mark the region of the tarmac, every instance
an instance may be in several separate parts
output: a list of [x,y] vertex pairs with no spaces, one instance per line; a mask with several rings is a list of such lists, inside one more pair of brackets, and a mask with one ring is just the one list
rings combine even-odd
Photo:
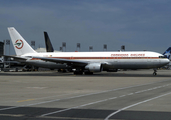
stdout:
[[157,76],[152,76],[153,70],[138,70],[132,71],[105,72],[97,73],[93,75],[73,75],[73,73],[59,73],[55,71],[31,72],[0,72],[0,119],[3,120],[171,120],[171,70],[158,70]]

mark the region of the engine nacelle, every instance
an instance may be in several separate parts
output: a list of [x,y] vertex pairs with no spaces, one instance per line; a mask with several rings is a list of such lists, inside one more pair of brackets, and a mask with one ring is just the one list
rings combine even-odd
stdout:
[[101,72],[103,69],[101,63],[91,63],[87,65],[86,64],[85,69],[90,71],[91,72]]

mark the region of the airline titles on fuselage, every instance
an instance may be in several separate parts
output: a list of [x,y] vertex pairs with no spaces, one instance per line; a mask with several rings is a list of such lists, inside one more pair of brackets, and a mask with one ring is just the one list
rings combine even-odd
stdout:
[[111,54],[111,57],[145,57],[145,54]]

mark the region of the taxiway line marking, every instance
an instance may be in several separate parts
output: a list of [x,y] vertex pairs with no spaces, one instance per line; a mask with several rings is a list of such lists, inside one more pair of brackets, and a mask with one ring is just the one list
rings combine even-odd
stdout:
[[[67,98],[62,99],[58,99],[47,101],[36,103],[25,105],[18,106],[5,108],[0,109],[0,111],[12,109],[23,107],[28,106],[32,106],[37,105],[44,104],[52,102],[60,101],[61,100],[65,100],[77,98],[82,97],[93,95],[99,94],[107,92],[115,91],[120,90],[127,89],[135,87],[147,85],[152,84],[163,82],[165,81],[159,81],[157,82],[153,82],[145,84],[135,85],[136,86],[131,86],[120,88],[109,90],[99,92],[88,94],[80,95]],[[166,81],[168,81],[167,79]]]
[[118,96],[121,97],[125,97],[127,95],[120,95],[122,96]]
[[[129,93],[129,94],[118,96],[120,97],[116,97],[108,98],[106,99],[93,102],[81,105],[69,108],[56,111],[48,113],[41,115],[41,117],[42,117],[54,114],[67,111],[72,109],[84,107],[89,105],[96,104],[102,102],[109,101],[107,100],[112,100],[118,98],[124,97],[132,95],[134,95],[134,93]],[[154,90],[152,89],[145,89],[147,90],[143,90],[139,92],[135,92],[136,94],[139,93],[146,92],[150,90]],[[157,89],[162,88],[161,86],[158,86]]]
[[0,109],[0,111],[12,109],[19,108],[18,106],[14,106],[16,107],[12,107],[4,108]]
[[21,117],[25,115],[20,114],[0,114],[0,116],[4,116],[15,117]]
[[112,97],[114,98],[110,98],[106,99],[93,102],[81,105],[69,108],[56,111],[48,113],[41,115],[41,117],[47,116],[53,114],[62,112],[67,111],[73,109],[82,107],[90,105],[95,104],[102,102],[104,102],[110,100],[116,99],[118,97]]
[[[70,117],[60,117],[50,116],[46,116],[42,118],[44,118],[47,119],[45,118],[50,119],[55,119],[68,120],[87,120],[89,118],[85,118],[75,117],[77,118],[73,117],[72,118]],[[104,119],[96,118],[91,118],[91,120],[102,120]],[[36,118],[40,118],[42,117],[38,117]]]
[[25,105],[18,106],[5,108],[0,109],[0,111],[12,109],[18,108],[22,107],[31,106],[37,105],[44,104],[52,102],[60,101],[61,100],[65,100],[77,98],[82,97],[93,95],[104,93],[110,92],[114,91],[127,89],[136,87],[148,85],[153,84],[160,83],[168,81],[171,81],[169,80],[166,80],[162,81],[152,82],[150,83],[137,85],[125,87],[115,89],[102,91],[100,92],[93,93],[81,95],[71,97],[62,99],[58,99],[47,101],[36,103]]
[[127,97],[129,95],[133,95],[135,93],[131,93],[127,94]]
[[131,105],[120,109],[115,112],[114,112],[107,116],[104,120],[108,120],[109,118],[122,111],[135,106],[143,103],[148,102],[152,100],[160,98],[165,96],[171,94],[171,92],[164,94],[153,98],[142,101]]

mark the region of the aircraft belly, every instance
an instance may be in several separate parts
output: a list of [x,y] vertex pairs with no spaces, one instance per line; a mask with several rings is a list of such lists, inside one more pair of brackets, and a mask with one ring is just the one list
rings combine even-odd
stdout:
[[144,60],[133,60],[125,59],[127,60],[122,59],[124,60],[118,60],[117,64],[115,61],[114,63],[114,67],[116,64],[116,66],[120,68],[118,69],[135,69],[139,68],[140,69],[147,68],[148,66],[146,61]]

